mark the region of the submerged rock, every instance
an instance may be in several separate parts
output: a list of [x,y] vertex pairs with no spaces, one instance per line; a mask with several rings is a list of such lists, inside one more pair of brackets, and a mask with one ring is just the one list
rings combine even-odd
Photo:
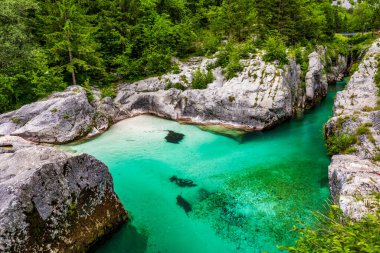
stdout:
[[127,219],[127,214],[113,189],[113,181],[108,169],[103,163],[88,155],[75,155],[66,153],[50,147],[39,146],[26,141],[19,137],[0,137],[0,252],[83,252],[100,238],[114,230]]
[[201,130],[217,134],[229,137],[239,142],[241,142],[243,138],[247,133],[246,131],[242,130],[225,127],[221,125],[200,125],[199,127]]
[[329,173],[330,191],[335,202],[340,205],[345,215],[349,216],[355,219],[359,219],[363,217],[368,213],[373,213],[379,208],[378,203],[375,206],[376,199],[380,194],[380,165],[379,161],[380,153],[379,149],[380,143],[380,111],[378,105],[378,89],[374,81],[374,77],[380,66],[380,40],[378,39],[369,49],[358,69],[351,78],[344,91],[338,93],[335,100],[334,109],[334,116],[325,126],[325,132],[326,138],[333,138],[342,135],[350,135],[354,137],[356,141],[346,150],[341,150],[347,155],[339,155],[333,156],[331,165],[329,167]]
[[178,186],[183,187],[195,187],[197,186],[192,180],[184,179],[179,178],[175,176],[172,176],[169,180],[172,182],[176,183]]
[[190,203],[180,195],[178,195],[176,199],[177,201],[177,205],[178,205],[183,208],[186,213],[187,214],[192,211],[192,207]]
[[170,143],[179,144],[183,139],[185,135],[180,133],[175,133],[177,132],[171,131],[169,129],[167,136],[165,137],[166,141]]

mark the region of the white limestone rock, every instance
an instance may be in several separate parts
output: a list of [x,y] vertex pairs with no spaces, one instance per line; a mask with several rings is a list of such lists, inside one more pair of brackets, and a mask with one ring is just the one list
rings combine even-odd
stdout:
[[51,147],[47,147],[33,144],[19,137],[11,136],[0,137],[0,252],[83,252],[95,242],[116,228],[126,220],[127,215],[120,201],[114,192],[112,178],[105,164],[86,154],[80,155],[69,154]]

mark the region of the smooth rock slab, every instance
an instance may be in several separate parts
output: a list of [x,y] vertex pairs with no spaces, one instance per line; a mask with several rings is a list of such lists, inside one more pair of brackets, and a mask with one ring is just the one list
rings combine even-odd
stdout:
[[75,155],[66,153],[50,147],[35,145],[18,137],[0,137],[0,252],[83,252],[103,236],[115,229],[127,219],[127,214],[113,189],[113,181],[108,169],[103,163],[88,155]]

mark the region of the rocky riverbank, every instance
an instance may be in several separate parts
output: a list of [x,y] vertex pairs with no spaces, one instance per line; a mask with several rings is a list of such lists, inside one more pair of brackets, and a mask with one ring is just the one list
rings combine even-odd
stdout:
[[[347,60],[343,57],[326,73],[326,48],[320,47],[309,56],[309,67],[307,73],[302,73],[298,64],[292,59],[287,66],[280,67],[275,63],[265,63],[259,54],[243,61],[243,71],[230,80],[225,80],[221,68],[211,68],[216,59],[194,58],[185,63],[179,62],[179,71],[129,84],[120,84],[115,100],[108,97],[103,98],[98,90],[87,91],[79,86],[71,86],[66,91],[55,93],[43,100],[25,106],[15,111],[0,115],[0,147],[0,238],[0,251],[15,252],[26,251],[81,252],[126,220],[126,213],[113,189],[112,179],[105,165],[89,155],[71,155],[50,147],[37,145],[29,142],[59,144],[71,142],[86,137],[90,137],[104,132],[115,122],[141,114],[151,114],[185,123],[203,125],[210,129],[226,134],[229,130],[258,131],[273,127],[294,116],[299,112],[314,106],[326,95],[328,83],[340,78],[347,67]],[[191,84],[196,70],[206,71],[212,69],[213,80],[206,89],[192,89]]]
[[[129,84],[120,85],[115,99],[103,98],[98,90],[92,91],[90,102],[85,91],[79,86],[69,87],[66,91],[54,94],[44,100],[24,106],[18,110],[0,115],[0,135],[10,135],[19,136],[32,141],[42,143],[67,143],[88,136],[93,136],[107,130],[112,123],[141,114],[151,114],[185,123],[202,125],[217,129],[223,128],[250,131],[259,131],[271,128],[294,116],[299,112],[314,107],[326,95],[328,83],[341,78],[347,67],[347,58],[339,57],[336,66],[332,66],[326,74],[326,48],[320,47],[309,56],[309,67],[307,73],[301,73],[300,67],[294,60],[290,60],[289,64],[281,67],[274,63],[265,63],[260,54],[242,62],[244,69],[235,77],[230,80],[225,79],[220,68],[212,68],[215,59],[199,58],[193,58],[186,62],[178,62],[179,71]],[[195,70],[207,71],[211,65],[213,80],[206,89],[192,89],[191,85]]]
[[329,168],[330,190],[334,201],[338,203],[343,210],[344,214],[357,219],[362,217],[367,213],[374,212],[380,205],[380,168],[379,164],[380,156],[380,116],[379,99],[378,94],[379,90],[375,82],[375,77],[380,65],[380,40],[377,40],[369,49],[359,66],[358,70],[352,76],[345,90],[337,94],[334,107],[334,117],[326,125],[326,137],[331,149],[340,155],[333,156],[331,164]]
[[107,234],[114,230],[126,220],[127,214],[113,189],[113,181],[108,169],[103,163],[88,155],[76,155],[65,153],[54,148],[37,145],[31,143],[19,137],[8,137],[0,137],[0,252],[84,252],[87,248]]

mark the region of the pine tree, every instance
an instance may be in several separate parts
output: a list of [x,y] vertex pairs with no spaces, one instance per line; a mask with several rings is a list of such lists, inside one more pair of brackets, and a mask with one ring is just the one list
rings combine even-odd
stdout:
[[74,0],[62,0],[54,2],[50,2],[44,14],[39,17],[44,24],[44,28],[41,32],[44,36],[47,50],[52,60],[50,64],[55,65],[58,70],[63,72],[64,76],[70,80],[73,85],[77,85],[79,83],[83,83],[90,78],[97,79],[101,79],[104,74],[103,62],[98,51],[100,45],[94,40],[94,35],[97,30],[91,23],[95,18],[93,15],[86,15],[86,10],[82,1],[82,6]]

